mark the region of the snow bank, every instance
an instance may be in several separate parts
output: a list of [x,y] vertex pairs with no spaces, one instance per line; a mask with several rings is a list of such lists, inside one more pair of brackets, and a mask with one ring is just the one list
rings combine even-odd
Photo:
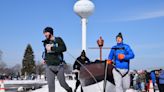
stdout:
[[[83,87],[84,91],[85,92],[103,92],[103,81],[101,82],[97,83],[99,84],[95,84],[85,87]],[[108,82],[107,83],[107,90],[106,88],[107,91],[105,92],[115,92],[115,86],[112,84]],[[60,85],[58,81],[54,81],[56,82],[56,87],[54,88],[56,88],[55,92],[66,92]],[[48,92],[48,85],[43,86],[41,89],[39,89],[32,92]],[[65,82],[69,83],[67,84],[73,88],[74,91],[75,86],[75,82],[77,81],[74,80],[68,80]],[[78,92],[82,92],[80,90],[80,86],[77,91]]]
[[[56,79],[55,84],[56,85],[55,88],[56,88],[55,91],[56,92],[66,92],[60,85],[58,81]],[[48,85],[43,86],[41,89],[39,89],[31,92],[48,92]],[[72,87],[74,91],[76,81],[74,80],[67,80],[66,83],[67,81],[68,85]],[[80,85],[77,91],[78,92],[80,92]]]
[[33,84],[38,83],[42,84],[43,82],[43,84],[48,82],[40,80],[6,80],[5,79],[4,84]]

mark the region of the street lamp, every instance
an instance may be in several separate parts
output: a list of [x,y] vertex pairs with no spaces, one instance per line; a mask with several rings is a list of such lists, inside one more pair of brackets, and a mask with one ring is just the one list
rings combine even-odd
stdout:
[[87,24],[87,19],[93,12],[95,7],[93,3],[89,0],[79,0],[75,3],[74,8],[74,10],[77,15],[81,17],[82,27],[82,50],[86,50],[86,38]]

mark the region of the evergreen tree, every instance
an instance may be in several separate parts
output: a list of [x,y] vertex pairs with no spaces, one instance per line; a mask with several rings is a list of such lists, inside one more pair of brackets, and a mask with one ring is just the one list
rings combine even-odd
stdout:
[[28,44],[25,51],[23,60],[22,61],[22,75],[26,75],[24,74],[31,75],[33,73],[35,73],[35,66],[34,55],[33,50],[30,44]]

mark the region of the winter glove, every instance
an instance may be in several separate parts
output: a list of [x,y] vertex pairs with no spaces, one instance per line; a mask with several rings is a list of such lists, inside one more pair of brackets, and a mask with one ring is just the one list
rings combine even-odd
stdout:
[[46,61],[44,60],[40,61],[43,63],[41,64],[46,64]]
[[76,69],[75,69],[71,72],[75,73],[79,73],[80,71]]
[[112,60],[107,60],[106,63],[109,64],[113,64]]
[[125,55],[123,54],[119,54],[118,57],[119,60],[123,60],[125,57]]

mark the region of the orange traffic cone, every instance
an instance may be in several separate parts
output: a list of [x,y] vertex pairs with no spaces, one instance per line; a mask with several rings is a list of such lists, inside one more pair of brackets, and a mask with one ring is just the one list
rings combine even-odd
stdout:
[[0,80],[0,92],[5,92],[4,81],[2,80]]
[[152,80],[149,80],[149,87],[148,91],[150,92],[154,92],[154,89]]

